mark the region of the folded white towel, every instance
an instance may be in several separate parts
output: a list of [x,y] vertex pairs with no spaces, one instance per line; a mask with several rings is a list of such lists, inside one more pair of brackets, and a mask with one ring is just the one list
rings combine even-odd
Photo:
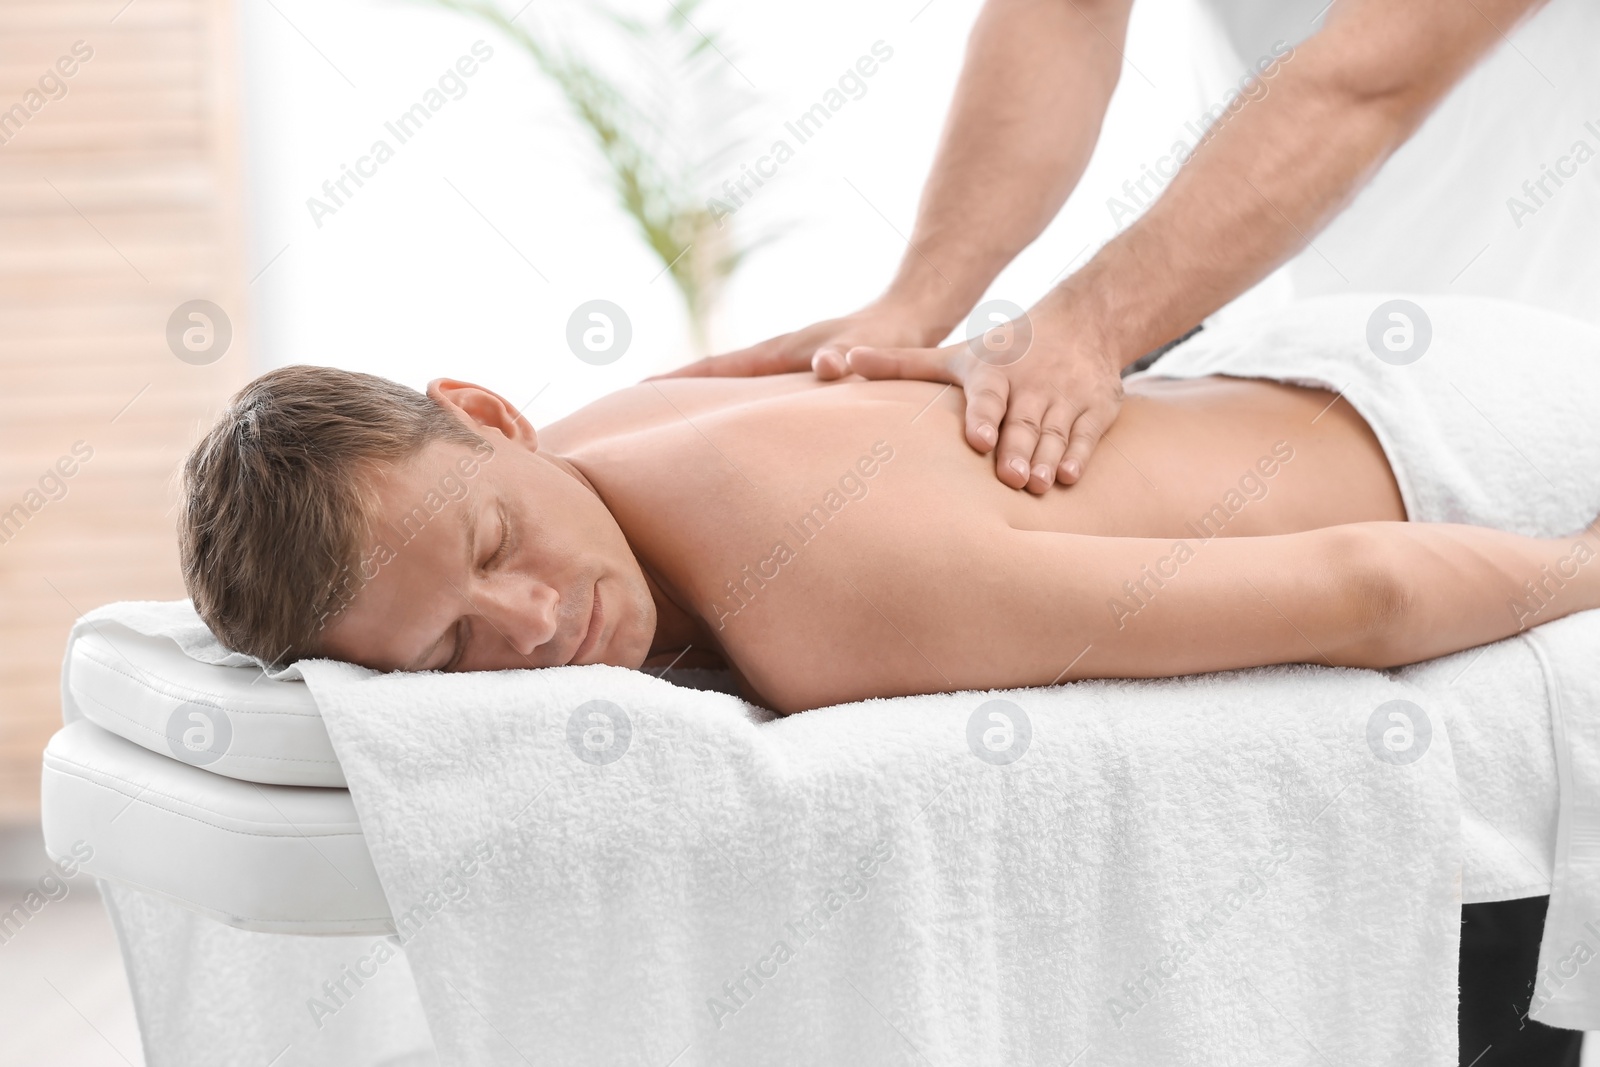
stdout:
[[1361,413],[1383,446],[1412,521],[1471,523],[1545,537],[1579,533],[1600,515],[1600,328],[1555,313],[1487,298],[1358,294],[1309,300],[1200,332],[1138,376],[1188,378],[1219,375],[1311,384],[1337,391]]
[[[1154,682],[1091,682],[1053,689],[931,695],[837,707],[758,725],[735,697],[684,691],[640,673],[604,667],[456,675],[382,676],[346,664],[302,665],[330,728],[444,1062],[1005,1064],[1054,1062],[1215,1064],[1220,1052],[1257,1062],[1454,1064],[1461,844],[1452,746],[1424,691],[1376,672],[1290,667]],[[1383,747],[1394,700],[1417,727],[1409,753]]]
[[[347,969],[371,958],[377,938],[277,938],[227,929],[164,900],[110,884],[101,887],[117,919],[151,1062],[178,1064],[260,1064],[290,1048],[301,1063],[395,1064],[386,1057],[429,1039],[416,1019],[416,995],[404,957],[383,966],[381,982],[365,982],[347,1004],[330,999],[323,983],[343,980]],[[1526,636],[1404,669],[1393,674],[1420,694],[1416,699],[1449,737],[1460,798],[1463,900],[1507,899],[1548,892],[1556,832],[1556,772],[1544,671]],[[830,745],[879,745],[869,729],[874,716],[908,703],[894,700],[870,707],[795,717],[755,731],[761,737],[770,729],[823,753],[811,759],[808,774],[829,774]],[[912,723],[901,719],[890,744],[899,759],[882,773],[888,780],[950,756],[950,729],[919,708]],[[194,618],[188,603],[109,605],[81,619],[73,634],[120,625],[164,634]],[[1069,787],[1086,761],[1095,779],[1113,775],[1123,758],[1114,739],[1095,745],[1093,755],[1049,772]],[[587,667],[516,676],[530,694],[543,693],[553,680]],[[1559,625],[1589,628],[1591,647],[1600,647],[1600,611]],[[1136,694],[1149,683],[1117,683],[1120,701],[1147,715]],[[672,689],[662,713],[687,700],[691,711],[711,698]],[[1035,744],[1021,761],[1040,774],[1050,757]],[[1293,716],[1317,718],[1316,703],[1295,700]],[[1237,713],[1220,694],[1210,705],[1223,720]],[[1236,687],[1248,672],[1197,681]],[[1360,851],[1344,859],[1355,870],[1365,869],[1370,857]],[[954,834],[948,848],[964,848],[965,835]],[[225,653],[219,648],[198,654],[208,662]],[[1120,731],[1137,735],[1140,725],[1122,724]],[[774,770],[772,788],[781,788],[783,777]],[[742,708],[753,723],[761,718],[753,709]],[[1144,758],[1151,766],[1163,759],[1157,753]],[[1103,822],[1086,836],[1107,833]],[[637,735],[629,746],[652,743]],[[1194,762],[1188,753],[1174,767]],[[473,892],[477,879],[461,880]],[[395,732],[392,718],[381,732]],[[1570,655],[1558,649],[1545,658]]]
[[[415,996],[404,959],[384,966],[382,983],[365,983],[351,1004],[333,1004],[322,984],[371,957],[375,939],[310,939],[271,937],[223,928],[172,903],[109,884],[101,887],[116,916],[152,1063],[254,1064],[269,1061],[289,1046],[303,1063],[390,1064],[385,1056],[419,1039],[416,1025],[400,1025],[415,1013]],[[1544,672],[1526,636],[1394,672],[1422,695],[1417,700],[1449,736],[1460,799],[1463,899],[1470,901],[1506,899],[1548,892],[1556,832],[1556,773]],[[108,606],[81,620],[74,635],[109,623],[166,632],[193,614],[186,602]],[[902,729],[894,744],[909,767],[949,756],[943,729]],[[817,744],[825,750],[842,720],[829,716],[802,716],[775,724],[786,736],[821,730]],[[1590,628],[1592,647],[1600,647],[1600,612],[1559,625]],[[565,670],[520,677],[535,694]],[[1147,683],[1124,683],[1129,699]],[[1296,701],[1296,715],[1314,715],[1312,708]],[[672,699],[710,699],[671,690]],[[1367,860],[1359,853],[1347,859],[1359,869]],[[1025,759],[1047,759],[1036,746]],[[221,649],[199,656],[210,662]],[[1071,766],[1058,772],[1070,782]]]

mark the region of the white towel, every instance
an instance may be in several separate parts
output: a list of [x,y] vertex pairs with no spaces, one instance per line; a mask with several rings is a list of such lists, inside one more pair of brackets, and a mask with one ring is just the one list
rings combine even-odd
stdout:
[[[1289,667],[1153,682],[1089,682],[1058,688],[867,701],[758,725],[735,697],[687,692],[637,672],[601,667],[459,675],[382,676],[345,664],[302,665],[331,729],[443,1063],[1008,1064],[1043,1062],[1209,1064],[1216,1062],[1454,1064],[1461,863],[1460,819],[1451,742],[1437,715],[1414,763],[1378,759],[1390,701],[1437,708],[1436,697],[1380,672]],[[995,763],[1007,722],[989,717],[991,699],[1009,701],[1015,762]]]
[[1362,414],[1384,447],[1412,521],[1472,523],[1543,537],[1580,533],[1600,512],[1600,329],[1558,314],[1498,300],[1419,294],[1358,294],[1309,300],[1202,331],[1160,359],[1151,369],[1130,378],[1223,375],[1312,384],[1338,392]]
[[[291,1050],[295,1062],[394,1067],[414,1060],[394,1058],[399,1050],[429,1047],[404,956],[385,967],[382,983],[366,982],[356,999],[328,1017],[322,983],[371,953],[377,938],[291,938],[234,931],[137,890],[106,884],[101,887],[114,914],[130,973],[148,1060],[153,1065],[258,1065]],[[1556,826],[1556,770],[1543,669],[1526,636],[1404,669],[1394,674],[1421,694],[1418,700],[1445,728],[1456,767],[1456,787],[1462,802],[1460,825],[1464,901],[1510,899],[1549,891]],[[193,617],[188,603],[109,605],[80,620],[73,636],[109,622],[166,634]],[[948,756],[947,730],[901,729],[894,744],[907,767]],[[826,754],[847,709],[772,724],[786,737],[820,730],[815,746]],[[1600,645],[1600,611],[1558,625],[1589,630],[1591,648]],[[523,678],[529,693],[543,692],[548,680],[591,669],[574,667]],[[1144,715],[1136,694],[1145,683],[1119,683],[1123,701]],[[708,698],[671,690],[668,699],[698,706]],[[1314,716],[1311,704],[1296,700],[1295,716]],[[1215,678],[1225,686],[1254,672]],[[1358,870],[1368,859],[1359,852],[1348,859]],[[1121,759],[1114,747],[1092,760]],[[209,663],[223,651],[215,648],[198,656]],[[1075,772],[1069,765],[1058,773],[1069,783]],[[853,710],[871,721],[875,708]],[[1112,766],[1093,772],[1100,777],[1116,772]],[[884,772],[891,777],[905,772],[898,765]],[[891,710],[908,702],[892,701],[880,705]],[[1042,758],[1037,746],[1024,758]]]
[[[1361,413],[1383,445],[1412,521],[1473,523],[1547,537],[1579,535],[1600,513],[1600,329],[1546,310],[1479,297],[1384,293],[1319,298],[1201,332],[1145,373],[1164,377],[1227,375],[1316,384],[1339,392]],[[1543,1023],[1577,1029],[1600,1030],[1600,964],[1585,965],[1600,953],[1600,647],[1589,623],[1572,620],[1537,632],[1531,639],[1548,682],[1560,780],[1560,810],[1554,882],[1531,1015]],[[1562,595],[1560,574],[1536,578],[1518,609],[1530,625],[1545,621],[1544,607]],[[1595,566],[1596,537],[1582,537],[1587,553],[1574,551],[1571,566]]]
[[[366,983],[356,1000],[329,1017],[311,1001],[325,996],[321,984],[371,952],[376,938],[286,938],[231,930],[134,889],[103,884],[123,942],[149,1063],[168,1065],[259,1065],[292,1048],[296,1062],[395,1067],[395,1050],[428,1045],[404,957],[386,968],[383,984]],[[1394,674],[1422,694],[1418,701],[1444,725],[1457,768],[1464,901],[1509,899],[1548,892],[1556,832],[1556,772],[1544,672],[1526,636],[1404,669]],[[80,621],[75,634],[111,621],[136,628],[153,623],[164,632],[193,612],[185,601],[166,604],[108,605]],[[910,764],[946,754],[947,741],[936,733],[914,732],[895,742]],[[801,716],[775,724],[787,735],[812,730],[835,731],[841,721],[833,713]],[[1558,625],[1589,630],[1591,647],[1600,646],[1600,611]],[[568,668],[524,679],[534,694]],[[698,703],[708,698],[673,691],[670,696]],[[1124,683],[1130,703],[1143,683]],[[1296,715],[1312,715],[1309,705],[1296,701]],[[1217,677],[1225,685],[1252,672]],[[1349,860],[1359,867],[1366,859],[1358,853]]]

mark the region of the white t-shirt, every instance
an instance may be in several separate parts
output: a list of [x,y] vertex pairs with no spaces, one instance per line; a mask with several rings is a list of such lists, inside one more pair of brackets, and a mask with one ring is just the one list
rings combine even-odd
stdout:
[[[1600,324],[1600,0],[1553,0],[1519,27],[1455,87],[1410,141],[1399,149],[1345,211],[1285,268],[1295,296],[1378,290],[1490,295],[1544,307]],[[1219,64],[1215,56],[1196,56],[1197,71],[1241,70],[1258,56],[1270,56],[1275,42],[1298,43],[1320,26],[1326,0],[1201,0],[1234,52]]]

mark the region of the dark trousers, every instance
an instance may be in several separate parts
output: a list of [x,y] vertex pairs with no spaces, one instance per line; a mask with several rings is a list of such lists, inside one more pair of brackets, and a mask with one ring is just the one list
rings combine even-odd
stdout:
[[1460,966],[1459,1057],[1460,1067],[1579,1067],[1583,1032],[1551,1028],[1527,1017],[1535,982],[1540,943],[1549,897],[1463,905]]

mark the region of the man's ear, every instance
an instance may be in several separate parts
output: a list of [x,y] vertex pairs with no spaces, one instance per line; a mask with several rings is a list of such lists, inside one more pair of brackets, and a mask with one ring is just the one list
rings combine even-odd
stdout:
[[426,393],[476,432],[496,429],[508,440],[522,444],[531,451],[537,451],[537,436],[530,422],[512,405],[501,396],[491,390],[474,384],[441,377],[429,382]]

